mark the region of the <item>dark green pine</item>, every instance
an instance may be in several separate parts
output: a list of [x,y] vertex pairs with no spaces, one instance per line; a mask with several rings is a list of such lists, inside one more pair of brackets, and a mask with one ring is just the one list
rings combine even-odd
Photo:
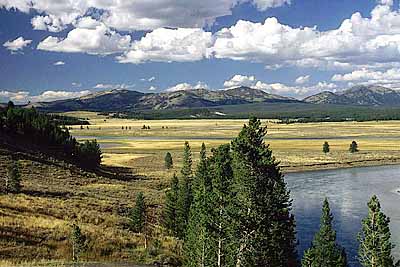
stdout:
[[344,249],[336,243],[336,232],[333,228],[333,216],[331,213],[328,200],[326,198],[323,203],[322,212],[319,231],[315,234],[314,239],[311,247],[304,254],[302,262],[302,267],[347,267],[347,258]]
[[135,205],[130,214],[130,226],[131,230],[138,233],[142,233],[144,230],[145,225],[146,221],[146,209],[145,200],[144,196],[142,192],[139,192],[136,197]]
[[358,236],[359,244],[358,258],[361,265],[365,267],[386,267],[399,266],[400,262],[394,263],[394,259],[390,252],[394,246],[390,241],[391,235],[389,225],[390,220],[381,210],[379,199],[374,195],[368,203],[368,215],[362,222],[362,229]]
[[177,221],[177,205],[179,190],[179,185],[178,178],[174,172],[173,178],[172,178],[169,190],[166,193],[166,198],[165,207],[163,213],[163,222],[169,233],[176,237],[178,236]]

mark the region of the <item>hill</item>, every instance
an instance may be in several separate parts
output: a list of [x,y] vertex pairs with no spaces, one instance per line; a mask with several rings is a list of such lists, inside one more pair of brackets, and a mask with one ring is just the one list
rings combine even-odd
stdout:
[[186,108],[192,108],[211,107],[225,105],[234,105],[267,102],[281,102],[290,103],[299,101],[295,99],[267,93],[263,91],[246,87],[239,87],[231,89],[214,91],[205,89],[198,89],[172,92],[154,93],[143,93],[135,91],[125,90],[114,90],[99,92],[78,98],[33,104],[32,105],[40,109],[48,111],[69,111],[80,110],[110,112],[119,112],[139,110],[160,110]]
[[358,85],[360,86],[355,86],[340,93],[335,93],[327,91],[314,95],[308,97],[302,100],[305,102],[316,104],[329,104],[352,105],[381,106],[400,106],[400,92],[385,87],[372,85],[370,86]]

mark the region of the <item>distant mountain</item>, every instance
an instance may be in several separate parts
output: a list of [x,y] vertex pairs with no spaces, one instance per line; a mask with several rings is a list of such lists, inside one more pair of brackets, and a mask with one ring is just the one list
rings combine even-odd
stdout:
[[114,90],[99,92],[79,98],[31,104],[38,108],[50,111],[69,111],[78,110],[101,111],[123,111],[146,110],[162,110],[167,109],[190,108],[209,107],[225,105],[234,105],[267,102],[301,102],[295,99],[267,93],[261,90],[254,89],[247,87],[239,87],[231,89],[214,91],[205,89],[199,89],[158,93],[143,93],[135,91],[125,90]]
[[317,104],[329,104],[352,105],[359,105],[382,106],[400,106],[400,92],[385,87],[379,86],[369,86],[359,85],[361,86],[356,86],[339,93],[334,93],[326,91],[315,95],[310,96],[302,100],[305,102]]

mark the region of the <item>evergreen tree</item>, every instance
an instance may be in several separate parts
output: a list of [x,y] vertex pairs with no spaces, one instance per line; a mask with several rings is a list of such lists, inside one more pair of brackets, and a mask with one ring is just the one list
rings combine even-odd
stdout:
[[80,144],[79,148],[78,159],[78,163],[82,166],[89,169],[93,169],[97,168],[100,164],[102,159],[102,153],[99,145],[96,140],[91,140],[93,141],[86,140],[84,144]]
[[359,246],[358,257],[360,264],[365,267],[387,267],[400,266],[399,261],[395,266],[393,256],[391,255],[391,251],[394,246],[390,241],[391,233],[390,234],[389,224],[390,220],[381,210],[379,199],[374,195],[368,203],[368,215],[362,222],[362,229],[358,237],[360,244]]
[[324,142],[323,147],[323,153],[325,153],[325,154],[330,152],[330,147],[328,142]]
[[72,257],[74,262],[79,262],[80,255],[84,252],[86,248],[85,244],[86,240],[86,237],[83,235],[79,226],[75,224],[72,225],[71,237],[70,237],[72,245]]
[[188,142],[185,142],[184,148],[183,161],[183,165],[181,171],[181,176],[177,205],[177,217],[178,237],[183,239],[185,235],[187,225],[190,211],[190,207],[192,202],[192,156],[190,147]]
[[173,161],[172,156],[170,152],[167,152],[165,156],[165,166],[167,169],[171,169],[173,166]]
[[179,185],[178,178],[174,172],[174,174],[171,183],[170,188],[166,193],[166,198],[165,207],[163,213],[163,222],[165,227],[166,227],[170,234],[177,237],[178,235],[177,222],[177,205],[179,190]]
[[244,126],[238,137],[232,141],[232,148],[235,202],[234,213],[236,248],[236,266],[297,266],[297,258],[294,216],[290,214],[292,205],[289,192],[286,188],[286,184],[277,162],[273,156],[269,146],[264,143],[264,138],[266,134],[266,127],[261,127],[261,122],[255,118],[251,118],[248,125]]
[[333,220],[333,216],[331,213],[328,201],[326,198],[323,203],[322,214],[320,224],[320,228],[314,237],[311,248],[308,249],[304,254],[302,262],[302,267],[347,267],[347,258],[344,249],[339,246],[336,242],[336,233],[334,229],[332,224]]
[[350,145],[349,149],[350,153],[352,153],[359,152],[358,145],[356,141],[352,141],[352,143]]
[[18,162],[16,162],[14,161],[7,169],[7,174],[5,188],[7,193],[19,193],[21,189],[21,176],[19,170]]
[[139,192],[136,197],[135,205],[130,214],[130,229],[135,232],[138,233],[142,233],[145,227],[146,219],[146,209],[145,200],[144,196],[142,192]]

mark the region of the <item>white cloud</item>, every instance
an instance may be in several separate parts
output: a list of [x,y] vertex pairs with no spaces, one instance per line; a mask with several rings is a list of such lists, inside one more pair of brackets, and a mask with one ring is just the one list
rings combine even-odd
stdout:
[[270,68],[275,68],[290,65],[305,67],[344,68],[348,69],[363,65],[378,64],[391,64],[400,60],[400,11],[391,9],[390,1],[385,1],[386,5],[378,5],[372,10],[370,18],[363,18],[360,13],[354,13],[350,18],[343,21],[339,28],[327,31],[319,31],[315,28],[295,28],[279,23],[276,18],[267,18],[264,23],[257,23],[241,20],[231,27],[222,29],[215,34],[215,41],[212,50],[216,58],[227,58],[235,60],[243,60],[263,63]]
[[130,35],[122,35],[110,29],[103,24],[101,24],[91,28],[75,28],[68,33],[67,37],[63,39],[56,37],[48,37],[38,44],[37,48],[40,50],[59,52],[75,53],[79,52],[96,55],[106,55],[126,51],[129,47],[131,39]]
[[310,75],[307,75],[303,76],[299,76],[295,81],[296,84],[303,84],[308,83],[310,79]]
[[147,82],[151,82],[155,80],[156,79],[153,75],[152,77],[146,78],[141,78],[140,80],[144,82],[147,81]]
[[55,66],[60,66],[65,65],[65,62],[63,61],[58,61],[52,64]]
[[146,34],[142,39],[133,42],[131,49],[117,58],[122,63],[133,63],[137,64],[149,61],[166,62],[173,62],[171,61],[184,62],[195,61],[200,60],[208,56],[208,49],[212,43],[212,34],[201,29],[189,28],[168,29],[164,28],[160,28]]
[[225,88],[229,88],[243,86],[251,87],[254,86],[257,81],[256,82],[255,76],[249,76],[237,74],[238,75],[234,75],[231,79],[227,80],[224,82],[224,86]]
[[199,81],[200,82],[196,82],[198,83],[194,85],[187,83],[181,83],[166,89],[165,91],[167,92],[184,91],[196,89],[209,89],[209,87],[208,85],[204,83]]
[[62,91],[45,91],[38,95],[30,95],[30,92],[21,90],[15,92],[3,90],[4,91],[0,91],[0,99],[3,99],[3,101],[8,101],[10,100],[16,103],[23,104],[30,102],[45,102],[65,99],[81,97],[87,95],[91,93],[89,90],[85,90],[76,92]]
[[13,52],[18,52],[16,51],[22,50],[32,42],[32,40],[26,40],[22,37],[18,37],[17,39],[11,41],[11,40],[5,42],[3,45],[7,49]]
[[245,86],[265,91],[265,92],[294,97],[302,97],[311,94],[320,92],[326,90],[337,90],[337,85],[333,83],[324,82],[320,82],[316,84],[308,86],[292,86],[281,83],[269,83],[261,81],[257,79],[253,76],[239,75],[240,74],[232,76],[232,78],[224,82],[224,87],[228,89],[241,86]]
[[119,84],[109,84],[99,83],[94,86],[93,89],[109,90],[122,89],[131,89],[135,87],[135,84],[127,84],[123,83]]
[[331,80],[337,82],[347,82],[349,87],[353,86],[357,84],[375,84],[385,86],[392,88],[400,88],[400,68],[394,68],[388,69],[384,71],[380,71],[363,68],[363,69],[353,71],[349,73],[343,74],[335,74]]
[[232,14],[232,8],[238,4],[245,2],[249,2],[256,6],[260,11],[290,3],[289,0],[189,0],[182,1],[162,0],[139,0],[131,1],[109,0],[91,0],[69,1],[39,0],[0,0],[0,8],[15,9],[28,13],[31,9],[44,14],[34,18],[32,22],[33,27],[37,29],[53,31],[61,31],[66,25],[74,23],[74,21],[88,13],[97,13],[100,20],[109,26],[118,30],[149,30],[164,27],[202,27],[213,22],[218,17]]
[[150,91],[155,91],[157,88],[158,87],[152,86],[151,86],[147,89]]
[[66,27],[59,17],[58,18],[53,15],[48,15],[46,16],[36,16],[31,19],[31,23],[34,30],[41,30],[53,32],[59,32],[65,29]]

